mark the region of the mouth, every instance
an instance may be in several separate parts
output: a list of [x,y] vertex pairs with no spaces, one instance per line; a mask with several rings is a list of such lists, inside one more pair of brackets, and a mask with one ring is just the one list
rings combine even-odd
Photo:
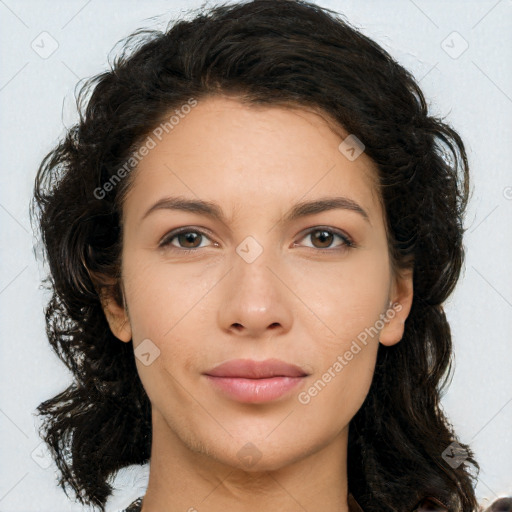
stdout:
[[304,380],[309,374],[298,366],[275,359],[270,359],[260,362],[247,359],[239,359],[226,362],[204,373],[209,383],[218,391],[232,400],[245,403],[262,403],[276,400],[288,394]]

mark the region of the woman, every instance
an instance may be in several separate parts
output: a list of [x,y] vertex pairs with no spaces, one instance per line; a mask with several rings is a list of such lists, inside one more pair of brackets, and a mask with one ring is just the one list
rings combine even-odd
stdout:
[[307,2],[256,0],[248,3],[217,7],[176,24],[164,33],[146,31],[135,34],[109,72],[98,75],[82,91],[80,121],[42,163],[36,180],[34,204],[48,256],[52,296],[46,314],[50,343],[75,376],[74,385],[37,408],[45,416],[44,435],[62,474],[60,484],[72,488],[79,501],[103,509],[112,489],[107,480],[123,466],[151,462],[147,493],[128,507],[128,511],[190,510],[371,511],[477,510],[474,486],[478,465],[469,446],[460,441],[440,408],[440,393],[449,373],[453,343],[442,305],[455,287],[463,260],[463,218],[468,196],[468,165],[463,142],[453,129],[428,113],[424,97],[411,75],[378,46],[332,12]]

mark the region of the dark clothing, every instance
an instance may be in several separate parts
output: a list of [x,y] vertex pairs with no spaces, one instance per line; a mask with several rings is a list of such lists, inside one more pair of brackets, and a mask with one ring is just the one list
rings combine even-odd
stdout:
[[[425,498],[410,512],[448,512],[448,509],[440,502],[434,498]],[[143,496],[137,499],[133,502],[124,510],[121,512],[140,512],[142,504]],[[364,512],[353,496],[349,493],[348,500],[349,512]]]

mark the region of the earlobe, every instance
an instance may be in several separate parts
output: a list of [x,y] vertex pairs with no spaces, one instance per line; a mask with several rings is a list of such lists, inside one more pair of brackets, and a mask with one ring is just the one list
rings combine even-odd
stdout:
[[386,312],[385,317],[385,325],[380,332],[379,340],[383,345],[390,346],[397,344],[403,337],[405,326],[405,322],[411,310],[413,298],[413,268],[402,272],[400,276],[395,276],[390,296],[390,306]]
[[132,332],[127,310],[126,308],[118,304],[116,300],[113,297],[106,294],[101,294],[101,301],[104,312],[112,333],[119,339],[124,342],[130,342],[132,338]]

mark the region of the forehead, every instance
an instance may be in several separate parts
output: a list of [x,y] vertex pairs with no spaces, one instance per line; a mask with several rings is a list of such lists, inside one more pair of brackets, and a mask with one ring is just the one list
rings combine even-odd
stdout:
[[249,200],[254,204],[266,205],[276,201],[284,204],[307,198],[329,194],[349,195],[371,208],[380,209],[376,166],[364,152],[352,161],[338,147],[349,134],[324,112],[307,107],[284,105],[248,105],[232,97],[213,96],[198,101],[196,106],[180,116],[174,116],[172,127],[161,125],[147,135],[154,140],[154,146],[138,164],[127,200],[131,208],[141,210],[148,201],[156,200],[166,191],[174,195],[194,196],[239,204],[237,210]]

